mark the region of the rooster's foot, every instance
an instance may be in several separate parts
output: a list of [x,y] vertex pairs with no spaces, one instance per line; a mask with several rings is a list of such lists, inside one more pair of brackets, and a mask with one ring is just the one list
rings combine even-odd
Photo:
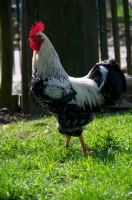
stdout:
[[82,148],[84,156],[91,154],[93,152],[92,149],[87,148],[85,143],[84,142],[82,135],[80,135],[79,138]]
[[70,145],[68,144],[70,144],[71,136],[65,136],[67,137],[66,142],[66,143],[65,147],[68,148],[69,148]]

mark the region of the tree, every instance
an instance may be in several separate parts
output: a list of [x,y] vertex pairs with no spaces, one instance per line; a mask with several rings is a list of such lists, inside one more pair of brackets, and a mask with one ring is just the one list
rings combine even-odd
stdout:
[[[70,76],[79,77],[86,75],[91,68],[92,68],[95,63],[94,40],[94,7],[96,0],[90,1],[92,0],[86,0],[82,1],[78,0],[73,1],[69,0],[63,1],[65,0],[51,0],[53,1],[45,0],[46,1],[41,0],[35,1],[37,0],[26,0],[27,32],[28,36],[30,28],[35,21],[43,21],[45,25],[45,34],[49,37],[59,56],[61,62],[66,71]],[[28,59],[27,57],[28,67],[28,72],[31,77],[31,62],[32,52],[29,47],[27,50]],[[38,109],[30,101],[30,108],[31,116],[35,116]]]
[[0,106],[2,107],[6,107],[10,108],[11,104],[11,100],[12,84],[12,78],[13,60],[13,46],[12,31],[11,12],[11,2],[10,0],[6,0],[6,2],[1,0],[0,3],[0,20],[1,38],[1,51],[2,55],[1,62],[1,70],[2,74],[1,81],[1,87]]

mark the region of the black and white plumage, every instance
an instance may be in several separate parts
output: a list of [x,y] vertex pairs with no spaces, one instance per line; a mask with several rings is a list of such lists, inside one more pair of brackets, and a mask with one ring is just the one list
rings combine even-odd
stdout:
[[32,68],[33,68],[30,92],[31,97],[35,104],[52,114],[57,118],[58,122],[57,126],[60,133],[70,136],[80,136],[82,133],[82,127],[89,123],[93,120],[93,113],[95,109],[99,108],[104,105],[114,105],[120,97],[122,93],[126,91],[126,81],[124,75],[120,69],[118,63],[112,59],[101,62],[95,65],[89,73],[85,77],[79,78],[70,77],[65,71],[60,62],[58,55],[55,50],[51,43],[44,33],[39,31],[35,34],[40,36],[43,40],[39,51],[34,51],[33,55],[32,64]]

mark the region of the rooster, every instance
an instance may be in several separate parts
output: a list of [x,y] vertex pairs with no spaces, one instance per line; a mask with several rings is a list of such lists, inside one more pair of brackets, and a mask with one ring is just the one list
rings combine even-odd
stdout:
[[30,46],[33,51],[32,66],[32,76],[30,90],[30,94],[31,98],[36,105],[47,111],[56,117],[58,121],[57,127],[60,133],[66,135],[66,147],[69,147],[71,136],[75,136],[79,138],[82,148],[84,155],[91,151],[86,145],[82,136],[82,127],[89,123],[93,120],[93,113],[96,109],[100,108],[105,105],[115,105],[117,101],[120,97],[123,92],[126,92],[126,82],[125,77],[119,67],[118,63],[113,59],[106,60],[102,62],[96,64],[86,76],[79,78],[70,77],[66,72],[62,66],[59,58],[57,53],[54,48],[47,36],[43,33],[44,29],[44,25],[41,21],[34,24],[31,28],[29,35]]

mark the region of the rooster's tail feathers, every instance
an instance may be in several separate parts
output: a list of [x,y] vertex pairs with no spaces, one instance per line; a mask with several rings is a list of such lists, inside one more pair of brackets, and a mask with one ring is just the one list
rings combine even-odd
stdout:
[[120,70],[119,65],[114,59],[110,59],[96,64],[89,73],[87,77],[93,80],[97,83],[99,88],[98,91],[98,92],[102,93],[105,99],[107,105],[112,105],[116,104],[116,102],[120,97],[122,93],[127,91],[126,79],[122,71]]

